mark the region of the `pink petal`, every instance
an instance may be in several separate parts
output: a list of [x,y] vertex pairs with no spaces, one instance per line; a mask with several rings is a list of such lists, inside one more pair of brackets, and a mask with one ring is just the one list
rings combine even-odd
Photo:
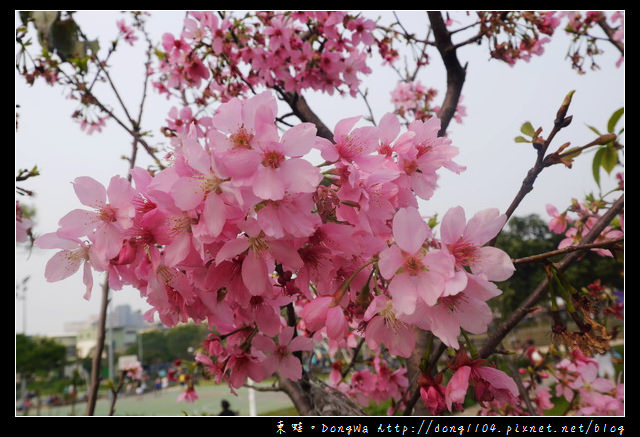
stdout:
[[254,251],[254,250],[250,250],[243,262],[241,274],[242,278],[244,284],[252,295],[262,295],[266,290],[268,284],[267,279],[268,273],[265,261]]
[[56,232],[44,234],[36,239],[34,243],[35,246],[43,249],[53,249],[57,248],[62,249],[69,249],[69,250],[77,248],[80,244],[80,240],[63,238]]
[[441,239],[444,244],[453,244],[457,242],[464,232],[466,224],[466,220],[464,211],[462,207],[459,206],[449,209],[444,216],[441,223]]
[[308,153],[314,145],[316,138],[317,129],[313,123],[301,123],[288,130],[282,137],[281,142],[287,156],[296,157],[302,156]]
[[307,303],[303,308],[301,312],[301,316],[309,330],[314,331],[321,329],[325,322],[328,309],[332,302],[332,296],[322,296],[314,299]]
[[482,273],[491,281],[504,281],[511,277],[515,269],[510,257],[503,251],[494,247],[487,246],[485,247],[478,248],[476,252],[476,258],[471,266],[473,273]]
[[296,249],[291,243],[285,240],[277,241],[279,240],[273,240],[269,242],[271,252],[278,263],[281,263],[284,267],[295,271],[303,267],[304,263]]
[[180,209],[184,211],[188,211],[196,208],[202,201],[204,197],[204,192],[201,186],[202,182],[196,178],[188,177],[183,177],[178,179],[171,189],[171,196],[173,197],[175,205]]
[[347,330],[348,326],[344,314],[342,310],[339,306],[335,306],[328,309],[327,314],[326,324],[327,330],[327,336],[331,339],[338,340],[343,338]]
[[82,204],[94,208],[98,208],[106,203],[107,192],[103,185],[99,182],[92,178],[87,176],[83,176],[75,179],[73,185],[76,195]]
[[464,402],[469,383],[469,379],[471,368],[467,366],[462,366],[456,371],[447,384],[445,392],[445,397],[448,409],[452,411],[453,404],[461,404]]
[[335,125],[334,132],[334,141],[339,142],[345,138],[361,118],[360,116],[354,116],[356,117],[347,118],[340,121]]
[[257,221],[264,233],[269,236],[275,238],[282,238],[285,236],[285,232],[278,214],[278,208],[269,202],[267,205],[258,211]]
[[430,306],[434,306],[444,291],[445,285],[444,277],[434,272],[428,271],[430,272],[423,272],[415,277],[416,283],[416,289],[422,300]]
[[260,156],[256,150],[235,149],[224,153],[221,157],[220,164],[225,171],[226,174],[232,178],[247,178],[253,175],[260,164]]
[[70,251],[65,250],[57,253],[47,262],[45,269],[45,277],[48,282],[54,282],[62,280],[76,273],[83,261],[80,257],[73,257]]
[[249,248],[250,244],[248,239],[244,238],[236,238],[238,239],[228,241],[221,247],[216,256],[216,265],[217,265],[226,260],[231,259],[240,254]]
[[296,336],[298,337],[293,338],[289,344],[288,349],[290,352],[303,351],[308,351],[312,350],[314,346],[314,342],[311,338],[300,336]]
[[395,215],[393,221],[393,233],[395,241],[401,249],[408,253],[413,254],[419,250],[426,238],[432,236],[429,228],[420,215],[417,209],[412,207],[406,208],[400,208]]
[[304,159],[298,158],[291,158],[283,162],[280,168],[281,174],[285,182],[287,190],[291,193],[312,193],[316,191],[318,185],[322,179],[322,175],[319,168]]
[[363,320],[368,321],[373,317],[378,314],[381,310],[385,308],[389,301],[387,297],[383,295],[379,295],[374,298],[369,305],[363,317]]
[[86,236],[91,235],[98,223],[100,223],[98,216],[95,212],[79,209],[74,209],[61,218],[58,223],[62,232],[71,236]]
[[293,380],[299,380],[302,375],[302,367],[299,359],[292,355],[286,355],[281,361],[278,370],[279,373],[286,378]]
[[378,264],[380,272],[385,279],[389,279],[393,277],[404,262],[401,251],[395,244],[383,250],[379,255],[379,259]]
[[224,202],[220,196],[210,192],[205,200],[203,213],[202,215],[205,221],[208,230],[211,236],[216,237],[220,234],[224,226],[226,219],[226,207]]
[[84,299],[89,300],[91,296],[91,294],[93,283],[93,278],[92,273],[91,266],[88,261],[84,261],[83,278],[83,282],[85,286],[85,293],[83,296]]
[[489,306],[484,301],[465,295],[464,298],[457,302],[454,314],[457,318],[462,328],[474,334],[482,334],[486,332],[489,324],[493,318],[491,310]]
[[171,243],[165,247],[164,256],[165,254],[165,261],[168,265],[172,266],[176,266],[182,262],[188,255],[190,251],[192,246],[191,241],[191,235],[188,233],[184,233],[175,237]]
[[430,329],[440,340],[448,346],[458,350],[459,344],[457,338],[460,333],[460,326],[457,319],[449,310],[449,309],[440,305],[430,308],[429,314],[431,315],[430,320]]
[[506,215],[499,214],[499,210],[496,208],[489,208],[481,211],[475,214],[468,222],[464,233],[464,239],[469,242],[473,243],[477,246],[481,246],[496,236],[503,227],[507,219]]
[[236,98],[232,98],[232,99],[222,104],[218,109],[212,120],[215,128],[227,133],[232,133],[239,129],[242,124],[242,102]]
[[133,188],[132,188],[130,183],[124,178],[120,176],[113,176],[110,181],[107,191],[109,200],[109,204],[117,208],[120,208],[129,206],[134,194]]
[[386,113],[381,119],[378,125],[380,133],[380,138],[383,144],[390,144],[398,135],[400,131],[401,127],[400,123],[397,116],[392,113]]
[[339,155],[335,146],[332,142],[326,139],[321,137],[317,137],[314,146],[316,149],[320,150],[323,159],[328,162],[334,162],[339,159]]
[[416,285],[412,279],[408,274],[399,274],[394,277],[389,286],[389,290],[392,300],[394,311],[399,314],[411,315],[415,311],[417,299]]
[[482,378],[487,380],[494,388],[499,389],[503,389],[507,390],[515,397],[519,396],[519,392],[517,386],[511,377],[499,370],[492,367],[481,367],[476,369],[476,371]]
[[278,172],[272,169],[264,167],[261,167],[258,171],[253,184],[253,193],[261,199],[272,200],[280,200],[284,197],[285,191],[285,184]]

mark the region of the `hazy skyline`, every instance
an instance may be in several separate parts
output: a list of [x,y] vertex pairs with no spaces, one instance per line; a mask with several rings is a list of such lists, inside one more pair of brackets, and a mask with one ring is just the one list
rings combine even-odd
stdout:
[[[613,47],[602,43],[606,53],[597,59],[601,69],[578,76],[565,58],[569,40],[559,34],[546,46],[543,57],[534,56],[529,63],[520,62],[513,67],[489,58],[486,47],[470,46],[462,48],[458,54],[462,63],[468,63],[462,103],[468,112],[462,124],[451,122],[449,135],[461,154],[454,160],[468,169],[460,175],[441,170],[438,190],[430,201],[421,203],[421,212],[427,216],[437,212],[441,218],[448,208],[462,205],[469,216],[482,209],[492,207],[506,209],[536,157],[532,145],[513,142],[523,122],[530,121],[535,127],[543,126],[543,135],[550,131],[556,111],[567,92],[576,90],[569,114],[574,116],[572,124],[560,133],[554,143],[555,147],[567,141],[576,146],[589,142],[595,136],[585,125],[603,128],[612,112],[625,105],[624,64],[618,69],[614,65],[619,56]],[[131,140],[118,126],[109,120],[103,132],[86,135],[70,117],[77,103],[66,99],[61,88],[47,86],[39,81],[30,88],[16,72],[15,101],[19,106],[19,125],[15,135],[16,152],[15,169],[38,165],[42,175],[25,182],[25,187],[37,193],[35,198],[15,197],[37,210],[35,232],[39,235],[57,230],[57,221],[71,209],[81,207],[70,184],[76,177],[89,175],[106,184],[112,175],[125,175],[128,163],[118,157],[130,154]],[[85,318],[99,311],[102,275],[94,275],[93,295],[90,301],[83,300],[81,273],[56,283],[47,283],[44,278],[44,265],[55,252],[34,249],[30,255],[16,246],[16,285],[28,275],[27,307],[27,334],[63,333],[63,323]],[[556,166],[546,169],[515,215],[536,213],[547,219],[544,206],[549,202],[562,209],[572,200],[597,189],[591,174],[591,154],[577,159],[572,169]],[[132,107],[137,108],[143,75],[142,57],[143,45],[139,40],[134,48],[124,45],[113,60],[114,79]],[[307,94],[310,105],[330,129],[340,119],[356,115],[368,115],[368,110],[362,100],[315,94]],[[376,60],[369,60],[374,75],[364,78],[362,89],[369,89],[369,102],[378,121],[385,112],[392,112],[390,93],[399,79],[391,69],[381,70]],[[116,20],[122,16],[117,12],[79,12],[75,17],[90,38],[101,35],[113,38],[117,33]],[[153,143],[162,141],[157,129],[163,124],[171,102],[151,91],[143,120],[143,128],[154,131]],[[159,41],[163,32],[180,33],[184,12],[152,12],[149,30],[155,41]],[[446,81],[441,61],[434,49],[431,62],[418,77],[422,84],[440,90],[437,101],[443,98]],[[128,304],[143,311],[150,308],[134,289],[112,291],[112,305]],[[405,25],[415,27],[427,21],[423,13],[399,12]],[[22,332],[23,301],[15,300],[16,332]],[[138,165],[145,167],[151,162],[141,150]],[[615,184],[614,178],[603,177],[604,191]]]

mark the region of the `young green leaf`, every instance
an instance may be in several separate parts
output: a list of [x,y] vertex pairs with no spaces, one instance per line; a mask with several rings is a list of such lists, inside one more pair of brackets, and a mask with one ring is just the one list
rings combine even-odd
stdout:
[[602,157],[604,153],[605,148],[601,147],[597,151],[594,156],[594,158],[592,162],[592,170],[594,179],[599,187],[600,185],[600,169],[602,161]]
[[513,140],[518,143],[527,143],[532,141],[528,140],[522,136],[518,136]]
[[618,156],[617,152],[615,148],[611,146],[604,147],[604,152],[602,158],[602,167],[610,174],[611,172],[618,163]]
[[609,133],[613,133],[614,130],[617,123],[623,114],[624,112],[624,106],[613,113],[608,122],[607,127]]
[[520,130],[523,134],[528,136],[530,137],[534,137],[535,135],[535,130],[530,122],[527,121],[522,125]]

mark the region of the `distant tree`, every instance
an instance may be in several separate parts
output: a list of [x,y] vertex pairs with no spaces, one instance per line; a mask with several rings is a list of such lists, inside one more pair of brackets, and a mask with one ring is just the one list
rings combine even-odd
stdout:
[[[536,213],[522,217],[512,217],[496,242],[496,246],[508,253],[513,260],[555,250],[560,242],[564,237],[550,231],[548,223]],[[599,279],[604,283],[619,289],[623,289],[623,277],[621,273],[621,263],[613,258],[599,256],[592,252],[585,252],[580,263],[576,263],[566,271],[566,278],[578,289],[585,287]],[[540,263],[524,263],[519,265],[512,277],[500,284],[503,293],[501,298],[493,301],[494,309],[504,316],[512,312],[526,297],[535,286],[546,276],[545,271]],[[561,257],[549,258],[549,261],[556,261]]]
[[202,346],[202,342],[206,339],[209,332],[206,325],[184,324],[165,331],[167,349],[172,359],[193,359],[193,351]]
[[27,336],[23,334],[16,334],[16,372],[27,377],[29,379],[36,375],[47,375],[50,371],[62,369],[66,361],[66,348],[62,345],[51,339],[47,338],[36,338]]
[[[171,360],[167,347],[165,332],[162,330],[151,330],[138,334],[142,336],[142,347],[143,353],[141,359],[141,365],[146,366],[156,363],[163,363]],[[125,352],[128,355],[138,355],[138,343],[129,346]]]

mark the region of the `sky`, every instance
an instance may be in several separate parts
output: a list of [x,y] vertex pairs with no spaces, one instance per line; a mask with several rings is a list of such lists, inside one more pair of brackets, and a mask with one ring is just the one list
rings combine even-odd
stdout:
[[[625,104],[625,67],[615,68],[619,55],[613,47],[602,44],[605,54],[598,57],[599,70],[577,75],[566,58],[569,40],[559,34],[545,48],[544,55],[511,67],[488,56],[486,46],[466,46],[457,51],[460,62],[467,65],[467,77],[462,92],[467,114],[462,124],[451,121],[448,135],[461,152],[454,161],[468,168],[461,175],[440,170],[439,188],[432,199],[421,203],[421,212],[427,216],[437,213],[441,217],[450,207],[463,206],[468,217],[485,208],[498,208],[502,213],[506,210],[535,159],[535,151],[529,144],[513,142],[525,120],[543,128],[543,136],[551,130],[556,111],[567,93],[575,90],[569,113],[573,118],[571,125],[559,133],[552,148],[568,142],[575,146],[586,144],[595,137],[586,125],[603,129],[610,115]],[[22,203],[37,208],[35,231],[37,235],[55,231],[59,219],[72,209],[83,207],[76,198],[71,183],[78,176],[91,176],[106,185],[113,175],[126,175],[127,163],[121,156],[130,154],[131,138],[111,121],[101,133],[86,135],[70,117],[78,103],[66,98],[64,90],[38,82],[30,88],[16,72],[15,95],[18,117],[18,127],[15,134],[15,170],[38,165],[41,175],[20,185],[37,193],[34,198],[16,197]],[[101,275],[94,275],[93,298],[84,301],[81,273],[54,284],[43,279],[46,262],[55,252],[34,248],[29,252],[17,244],[15,255],[15,285],[27,278],[26,300],[15,299],[15,331],[31,335],[63,334],[65,322],[84,320],[99,311]],[[591,173],[591,154],[577,159],[571,169],[558,165],[545,169],[515,214],[521,216],[534,213],[546,218],[545,206],[550,203],[563,210],[572,200],[598,190]],[[130,107],[136,110],[141,95],[143,46],[140,41],[133,47],[123,46],[112,59],[114,81]],[[374,72],[363,80],[362,89],[368,89],[368,98],[376,121],[391,110],[390,94],[400,78],[392,69],[381,69],[378,60],[368,61]],[[307,100],[326,125],[332,128],[342,118],[369,114],[364,100],[308,93]],[[107,41],[117,35],[116,21],[123,15],[115,11],[80,11],[74,17],[89,38],[100,37]],[[164,124],[171,102],[151,91],[142,120],[143,128],[155,132],[151,144],[161,144],[163,139],[158,129]],[[163,32],[180,33],[184,11],[156,11],[151,14],[148,29],[154,40],[159,41]],[[433,50],[431,63],[417,77],[423,85],[441,90],[436,100],[444,96],[446,77],[439,55]],[[133,288],[111,292],[111,306],[126,304],[143,311],[150,308]],[[425,12],[399,11],[404,26],[423,35]],[[603,177],[603,192],[615,186],[615,178]],[[152,163],[142,150],[137,163],[143,167]],[[370,11],[366,14],[375,18],[384,11]]]

